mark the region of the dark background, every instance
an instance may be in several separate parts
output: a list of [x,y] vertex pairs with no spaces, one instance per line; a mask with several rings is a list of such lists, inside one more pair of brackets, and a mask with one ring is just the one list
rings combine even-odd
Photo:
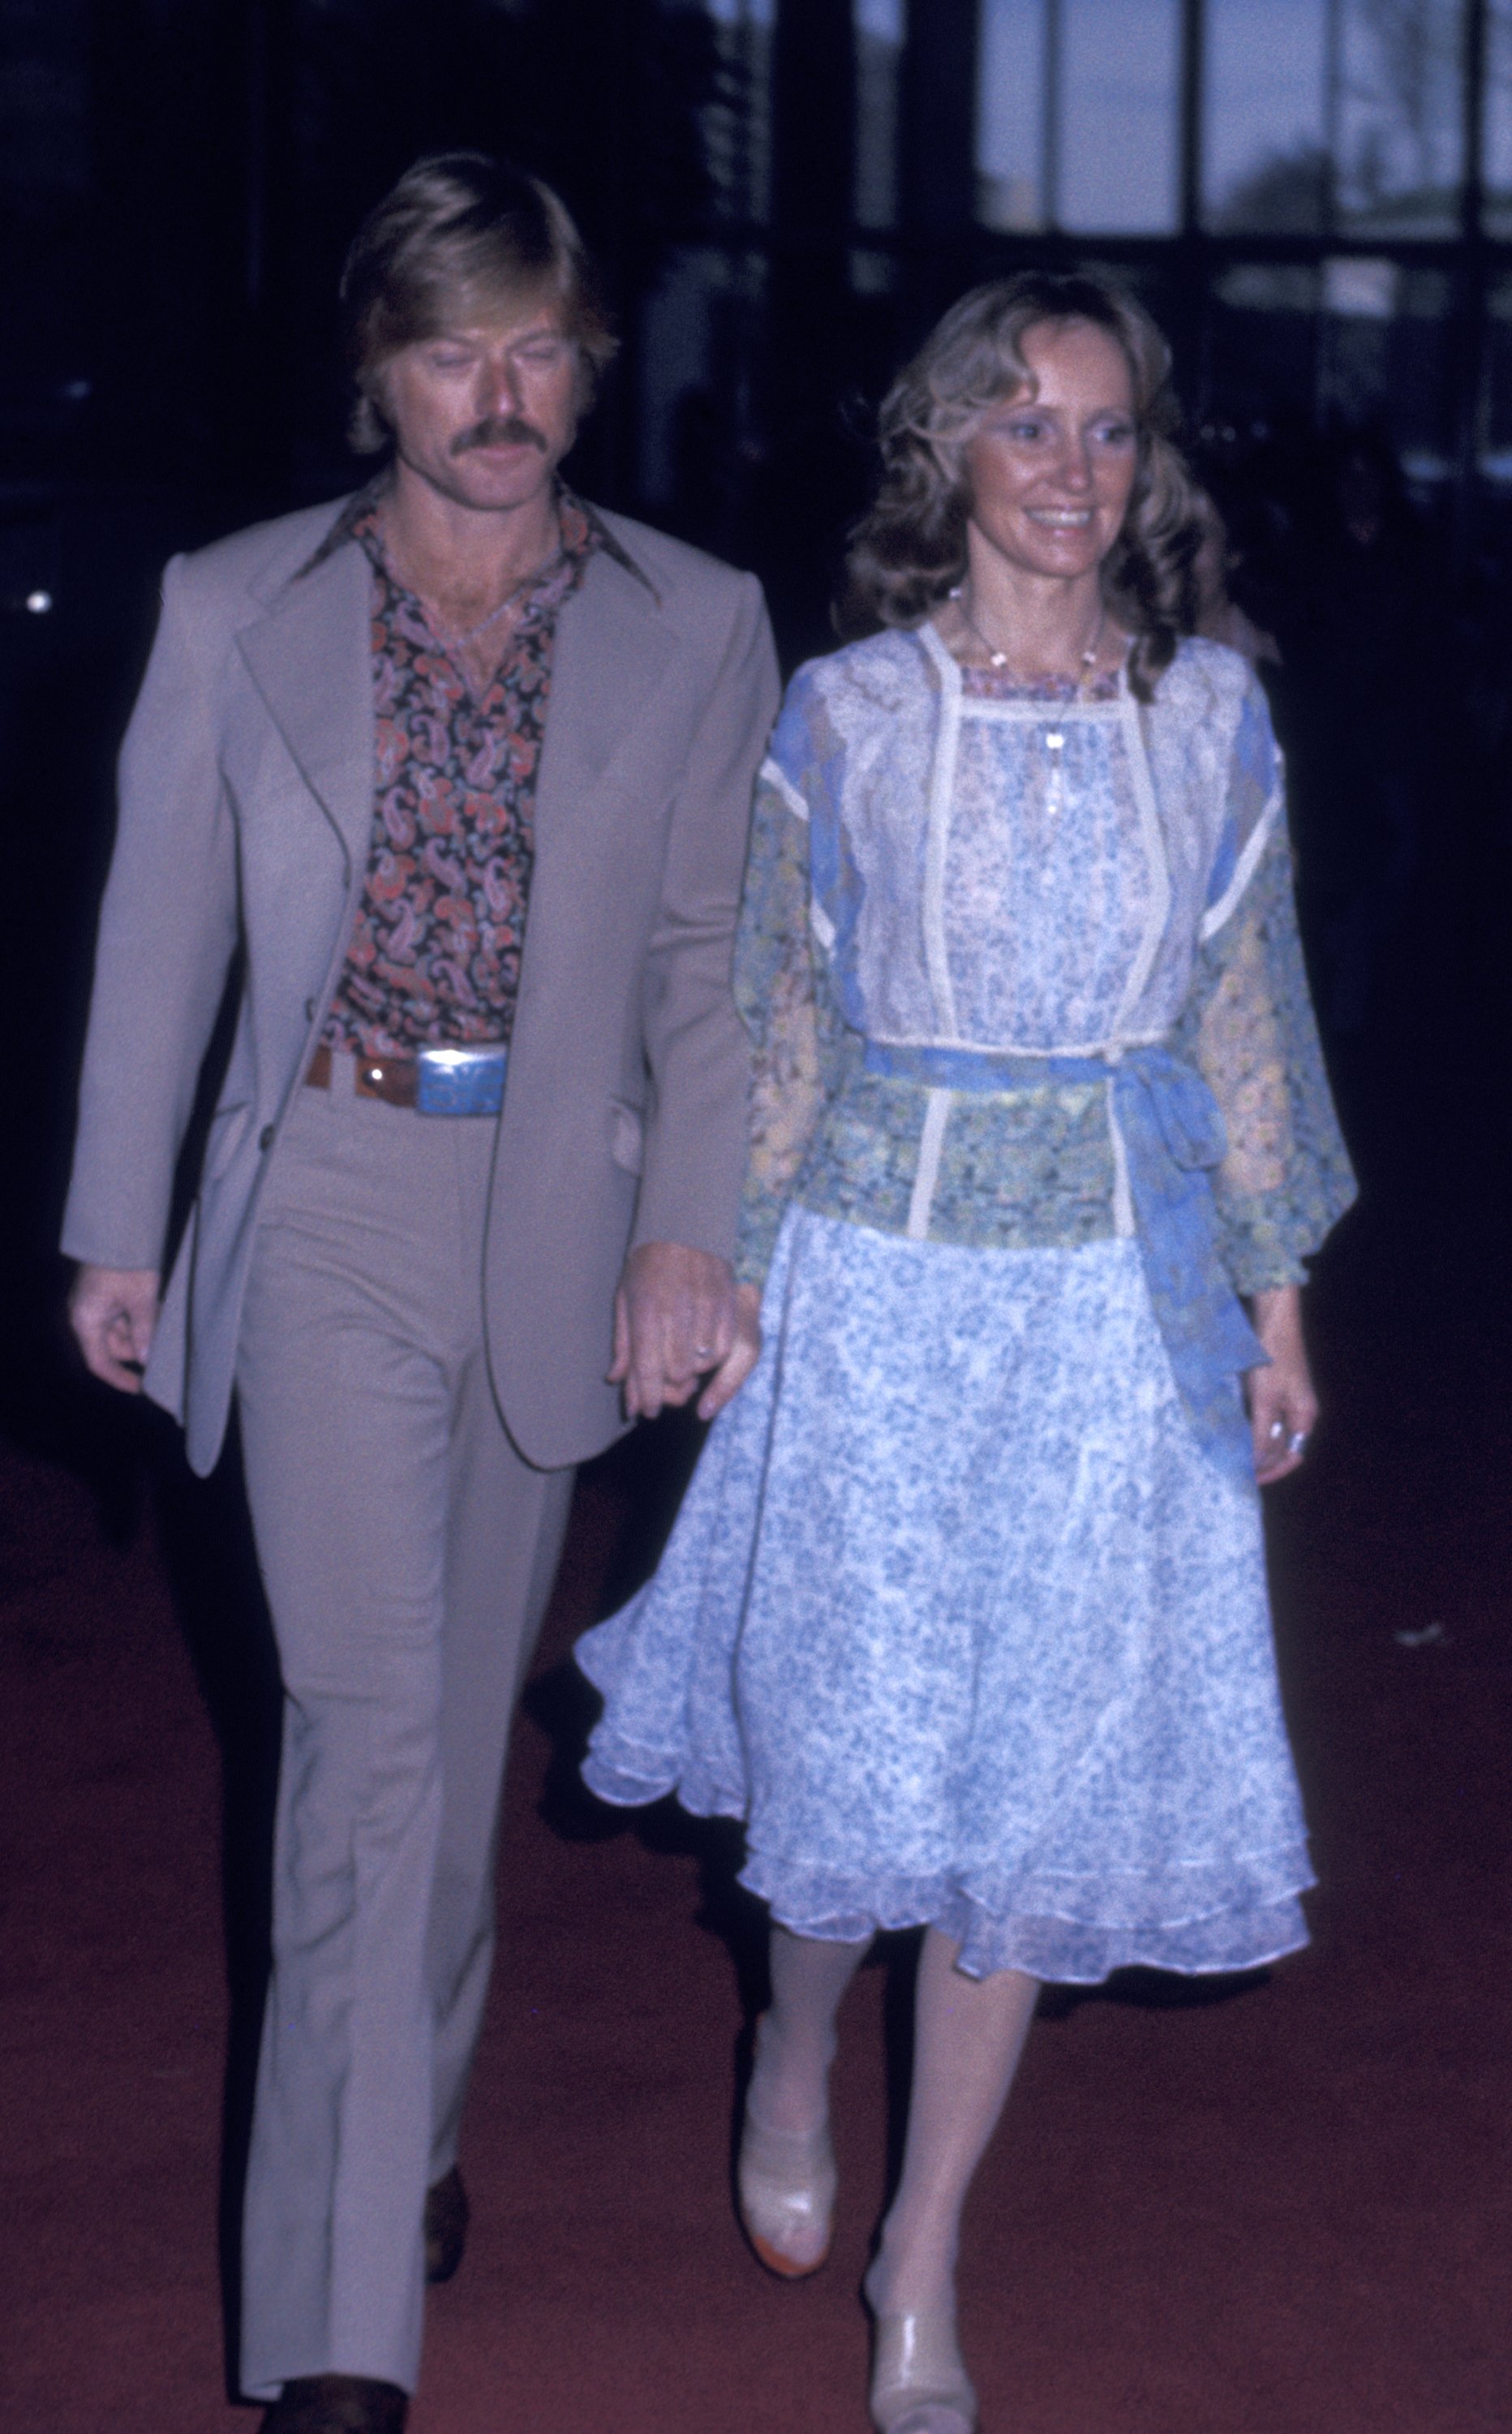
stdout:
[[[840,0],[781,0],[720,16],[677,0],[0,0],[0,834],[5,880],[6,1173],[0,1198],[0,1433],[90,1483],[108,1535],[130,1540],[152,1484],[161,1549],[225,1757],[233,2027],[228,2105],[232,2175],[263,1956],[264,1842],[278,1695],[230,1464],[208,1487],[188,1481],[169,1425],[85,1380],[65,1341],[58,1240],[95,913],[111,839],[111,764],[146,649],[166,555],[350,486],[346,389],[331,340],[336,271],[357,218],[418,151],[459,144],[510,150],[559,185],[605,266],[624,349],[570,470],[582,489],[755,569],[766,584],[786,664],[826,644],[828,590],[844,531],[873,478],[868,419],[893,368],[969,283],[1029,261],[1113,267],[1171,334],[1192,454],[1230,523],[1234,594],[1281,650],[1265,675],[1289,760],[1303,924],[1331,1070],[1364,1192],[1318,1264],[1309,1320],[1328,1414],[1302,1482],[1272,1500],[1274,1574],[1288,1684],[1315,1664],[1291,1653],[1315,1584],[1331,1583],[1331,1626],[1368,1668],[1392,1624],[1456,1635],[1468,1611],[1504,1647],[1495,1586],[1508,1574],[1505,994],[1512,696],[1512,534],[1498,447],[1512,431],[1512,218],[1482,143],[1500,11],[1482,0],[1317,0],[1330,17],[1452,37],[1458,173],[1376,199],[1349,160],[1288,158],[1217,204],[1204,184],[1204,47],[1219,0],[1180,0],[1177,201],[1165,231],[1072,233],[1055,224],[1057,126],[1046,120],[1038,226],[1010,226],[977,168],[982,28],[975,0],[910,0],[882,40],[875,11]],[[612,1603],[645,1568],[693,1447],[679,1426],[637,1432],[588,1485],[624,1524],[601,1596]],[[1299,1752],[1326,1849],[1351,1780],[1328,1754],[1348,1700],[1300,1704]],[[1391,1674],[1388,1746],[1411,1740],[1419,1788],[1459,1757],[1411,1734],[1417,1676]],[[535,1699],[566,1752],[582,1720],[558,1684]]]
[[[559,184],[604,264],[624,348],[571,469],[582,489],[756,569],[766,585],[786,663],[826,644],[828,591],[844,533],[872,481],[871,413],[893,368],[964,284],[1028,261],[1111,266],[1153,307],[1173,337],[1192,454],[1230,523],[1234,592],[1282,654],[1265,672],[1290,762],[1303,922],[1331,1065],[1367,1198],[1329,1258],[1368,1306],[1372,1256],[1386,1261],[1394,1303],[1494,1287],[1448,1252],[1443,1193],[1487,1215],[1503,1189],[1503,908],[1506,900],[1512,537],[1499,459],[1512,225],[1486,152],[1502,18],[1485,0],[1317,0],[1331,26],[1448,40],[1457,176],[1384,194],[1369,162],[1285,158],[1215,203],[1204,181],[1206,46],[1229,0],[1175,0],[1176,194],[1165,231],[1074,235],[1054,224],[1059,129],[1078,95],[1047,96],[1039,226],[1012,226],[978,163],[988,0],[773,0],[706,9],[687,0],[0,0],[0,809],[8,883],[9,1176],[0,1210],[8,1294],[0,1322],[0,1418],[22,1442],[89,1470],[125,1527],[149,1417],[119,1408],[81,1377],[63,1342],[57,1243],[94,916],[110,841],[110,765],[150,635],[159,571],[167,553],[350,486],[346,386],[333,344],[333,292],[344,248],[361,214],[420,150],[457,144],[509,149]],[[1371,105],[1416,125],[1411,73]]]

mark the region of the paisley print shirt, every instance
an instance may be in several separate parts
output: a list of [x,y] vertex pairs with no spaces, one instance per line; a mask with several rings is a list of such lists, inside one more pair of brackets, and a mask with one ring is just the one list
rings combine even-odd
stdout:
[[534,797],[549,698],[556,616],[598,547],[612,543],[590,512],[564,489],[559,502],[563,552],[529,596],[494,677],[481,696],[473,692],[456,658],[428,623],[420,599],[393,574],[380,539],[379,494],[371,489],[351,500],[318,555],[354,539],[371,559],[373,670],[376,694],[375,812],[368,865],[347,960],[323,1034],[326,1046],[364,1057],[404,1055],[422,1046],[508,1042],[518,992],[534,856]]

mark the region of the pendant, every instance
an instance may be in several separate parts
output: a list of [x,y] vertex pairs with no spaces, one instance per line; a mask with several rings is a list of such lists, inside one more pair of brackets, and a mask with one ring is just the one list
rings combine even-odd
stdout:
[[1056,819],[1062,813],[1064,800],[1064,776],[1063,762],[1065,736],[1060,729],[1050,729],[1045,735],[1045,747],[1050,759],[1050,771],[1045,808],[1049,816]]

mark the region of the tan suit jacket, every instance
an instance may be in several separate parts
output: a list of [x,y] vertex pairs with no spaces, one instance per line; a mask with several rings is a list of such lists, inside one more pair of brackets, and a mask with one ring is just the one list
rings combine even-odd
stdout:
[[[495,1161],[482,1300],[495,1389],[510,1434],[531,1463],[564,1466],[602,1449],[620,1425],[618,1393],[606,1385],[613,1290],[628,1244],[666,1239],[729,1255],[744,1150],[747,1047],[730,998],[730,962],[754,771],[775,711],[778,688],[769,628],[756,581],[628,519],[603,516],[634,569],[601,549],[560,615],[535,809],[536,850],[516,1023]],[[165,1294],[145,1390],[185,1422],[190,1463],[203,1473],[216,1461],[232,1392],[241,1309],[261,1191],[342,967],[366,866],[373,809],[374,720],[367,558],[350,540],[301,574],[338,512],[338,502],[250,529],[168,566],[160,630],[122,752],[119,829],[102,917],[63,1248],[74,1258],[127,1269],[161,1265],[176,1162],[233,952],[246,952],[239,1017],[194,1210]]]

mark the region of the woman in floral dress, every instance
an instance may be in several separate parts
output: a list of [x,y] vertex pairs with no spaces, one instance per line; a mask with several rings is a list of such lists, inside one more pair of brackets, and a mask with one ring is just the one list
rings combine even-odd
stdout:
[[1165,345],[1140,308],[1101,281],[1029,275],[973,292],[948,313],[883,405],[883,489],[854,539],[844,616],[867,634],[792,679],[759,787],[736,981],[756,1063],[740,1256],[742,1340],[708,1381],[701,1409],[722,1411],[655,1580],[578,1650],[605,1704],[585,1773],[601,1797],[634,1805],[674,1791],[688,1809],[746,1821],[745,1882],[771,1905],[772,2004],[759,2025],[738,2175],[743,2223],[759,2257],[790,2276],[824,2262],[836,2198],[825,2095],[838,2003],[876,1929],[924,1927],[905,2168],[864,2289],[875,2322],[871,2410],[881,2434],[966,2434],[977,2419],[954,2324],[956,2245],[963,2197],[1001,2110],[1042,1980],[1092,1983],[1130,1963],[1185,1972],[1247,1970],[1304,1942],[1305,1831],[1277,1692],[1256,1488],[1297,1467],[1317,1414],[1299,1319],[1303,1263],[1352,1196],[1317,1043],[1295,931],[1280,763],[1263,694],[1239,655],[1189,634],[1199,503],[1172,444]]

